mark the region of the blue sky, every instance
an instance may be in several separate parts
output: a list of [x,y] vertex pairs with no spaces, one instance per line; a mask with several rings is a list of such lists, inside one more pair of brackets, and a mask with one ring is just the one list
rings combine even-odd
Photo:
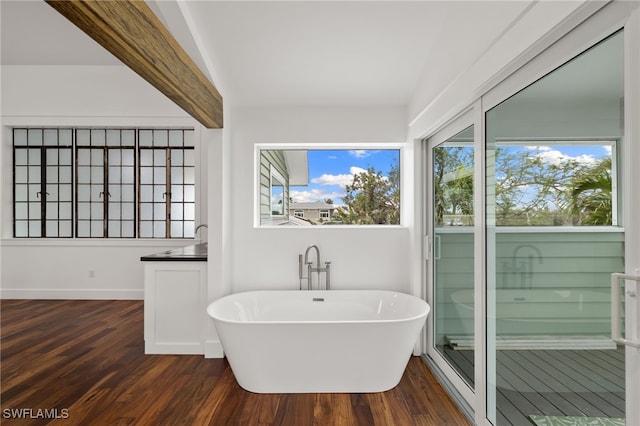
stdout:
[[[294,202],[301,202],[322,201],[329,198],[337,205],[343,205],[342,198],[345,194],[345,185],[350,184],[354,175],[371,167],[387,176],[393,164],[398,164],[400,151],[395,149],[373,150],[308,150],[309,175],[310,181],[309,186],[291,186],[290,195]],[[512,149],[520,150],[524,149],[534,151],[531,155],[537,155],[549,162],[556,162],[571,158],[583,162],[593,162],[611,154],[610,146],[594,145],[545,145],[539,147],[527,146],[513,147]]]
[[342,198],[345,194],[345,185],[352,183],[353,176],[371,167],[387,176],[393,164],[398,164],[400,150],[307,150],[310,182],[308,186],[291,186],[290,195],[294,202],[300,202],[323,201],[328,198],[332,199],[336,205],[343,205]]

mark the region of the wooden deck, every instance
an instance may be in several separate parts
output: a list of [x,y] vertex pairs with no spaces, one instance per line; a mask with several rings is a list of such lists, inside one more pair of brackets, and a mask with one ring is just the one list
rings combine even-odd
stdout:
[[[498,424],[528,425],[527,416],[533,414],[541,414],[554,416],[624,417],[625,396],[624,387],[624,349],[620,347],[616,350],[510,350],[498,351],[497,359],[498,405]],[[469,382],[473,384],[473,351],[457,351],[445,349],[446,356],[459,369]]]
[[2,300],[0,304],[1,412],[3,425],[48,424],[50,419],[26,419],[7,418],[16,415],[38,416],[38,410],[48,410],[48,414],[66,417],[52,423],[68,425],[241,425],[323,426],[328,425],[439,425],[469,425],[467,421],[420,358],[413,356],[399,385],[388,392],[364,394],[253,394],[239,387],[225,359],[207,359],[198,355],[145,355],[143,336],[143,305],[141,301],[66,301]]

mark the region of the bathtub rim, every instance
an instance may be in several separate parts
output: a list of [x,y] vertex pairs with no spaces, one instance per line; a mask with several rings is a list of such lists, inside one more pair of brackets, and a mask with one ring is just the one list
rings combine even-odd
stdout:
[[[207,305],[207,314],[213,320],[228,324],[265,325],[274,325],[278,324],[283,325],[342,324],[375,324],[408,322],[422,319],[424,322],[431,311],[431,306],[424,300],[416,296],[398,291],[388,290],[366,289],[313,290],[302,290],[278,289],[276,290],[251,290],[234,293],[224,296],[212,302]],[[424,308],[424,311],[419,314],[408,316],[401,318],[389,318],[385,319],[379,318],[351,320],[330,320],[326,319],[320,320],[305,320],[301,319],[285,320],[239,320],[222,318],[212,315],[213,305],[226,299],[239,295],[245,295],[251,293],[301,293],[310,294],[308,295],[342,292],[362,293],[366,292],[381,293],[392,295],[399,294],[403,297],[412,298],[416,299],[418,304]]]

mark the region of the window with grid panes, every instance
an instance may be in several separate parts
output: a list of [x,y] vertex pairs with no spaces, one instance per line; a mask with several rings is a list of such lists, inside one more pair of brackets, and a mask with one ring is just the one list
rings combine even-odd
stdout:
[[135,238],[135,129],[77,129],[76,134],[76,188],[77,192],[76,213],[76,236],[98,238]]
[[192,130],[174,129],[147,129],[138,131],[139,143],[139,231],[139,238],[193,238],[195,223],[195,155]]
[[[14,202],[14,236],[18,238],[30,237],[131,238],[193,238],[195,221],[195,167],[193,129],[138,130],[134,129],[77,129],[17,128],[13,130]],[[141,179],[145,185],[139,185],[136,179]],[[140,168],[140,158],[145,167]]]
[[72,237],[73,209],[73,180],[72,161],[73,137],[71,129],[17,129],[13,129],[14,155],[13,161],[14,169],[14,236],[18,238],[27,237]]

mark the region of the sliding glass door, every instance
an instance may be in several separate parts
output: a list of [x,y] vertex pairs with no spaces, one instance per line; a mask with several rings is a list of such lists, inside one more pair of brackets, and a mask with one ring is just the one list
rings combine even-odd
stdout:
[[611,340],[611,273],[625,272],[625,219],[622,214],[624,188],[622,152],[624,135],[623,32],[619,31],[491,109],[485,114],[486,232],[487,415],[493,425],[526,424],[549,425],[593,421],[623,425],[625,416],[625,348]]
[[475,359],[474,241],[474,125],[464,125],[470,121],[471,113],[426,141],[425,157],[428,171],[425,195],[428,207],[425,225],[428,249],[427,278],[429,298],[432,307],[427,334],[428,340],[427,354],[451,379],[452,384],[470,406],[474,401]]
[[474,171],[473,146],[473,125],[445,141],[431,148],[432,176],[433,277],[434,295],[434,324],[435,348],[450,364],[469,386],[473,386],[474,378],[474,302],[473,269],[474,265],[473,204],[473,175]]
[[640,219],[640,166],[640,7],[629,2],[612,2],[475,101],[469,110],[425,140],[425,283],[431,310],[425,352],[475,412],[475,422],[484,425],[581,425],[585,424],[640,425]]

